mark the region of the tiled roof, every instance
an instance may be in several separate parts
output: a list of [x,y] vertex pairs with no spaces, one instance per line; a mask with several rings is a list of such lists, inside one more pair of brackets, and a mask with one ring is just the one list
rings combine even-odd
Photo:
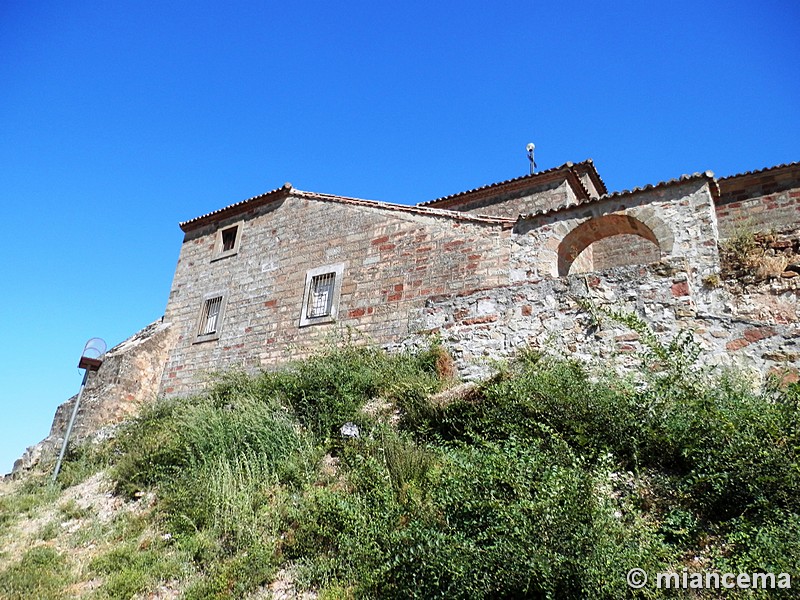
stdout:
[[448,203],[454,200],[469,197],[467,196],[478,195],[485,192],[505,187],[509,187],[520,182],[524,182],[529,180],[534,181],[539,178],[546,179],[556,174],[566,172],[571,173],[575,176],[584,192],[588,195],[588,192],[580,181],[575,171],[575,167],[585,167],[586,172],[594,172],[593,180],[596,176],[596,184],[605,192],[605,185],[597,174],[592,161],[590,159],[577,164],[570,162],[564,164],[553,168],[491,184],[486,185],[453,194],[417,204],[417,206],[430,206],[441,203]]
[[756,170],[748,171],[723,177],[719,179],[720,182],[736,178],[765,173],[771,171],[794,167],[800,167],[800,161],[795,162],[786,163]]
[[670,180],[635,188],[608,193],[598,197],[586,199],[572,204],[568,204],[520,215],[519,219],[525,219],[561,211],[583,205],[617,198],[648,191],[670,187],[676,185],[685,183],[692,180],[705,179],[711,184],[712,196],[718,196],[719,192],[713,172],[709,171],[701,173],[696,173],[689,175],[684,175]]
[[293,188],[290,182],[281,187],[233,204],[223,208],[180,223],[181,229],[186,232],[206,224],[230,217],[263,204],[292,196],[398,212],[408,213],[449,219],[466,222],[500,225],[511,227],[516,220],[508,218],[475,215],[462,212],[417,206],[411,206],[335,195],[304,191]]
[[192,229],[206,222],[213,221],[233,213],[237,212],[246,205],[250,206],[268,202],[286,196],[293,186],[287,182],[281,187],[241,201],[203,215],[178,223],[182,230]]

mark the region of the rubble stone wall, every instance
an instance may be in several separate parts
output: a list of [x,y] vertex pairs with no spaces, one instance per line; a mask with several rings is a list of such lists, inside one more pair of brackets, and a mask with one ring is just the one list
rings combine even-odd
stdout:
[[[159,319],[106,353],[103,363],[98,371],[89,373],[86,385],[70,438],[70,444],[79,443],[107,427],[115,425],[138,413],[142,406],[156,399],[165,363],[174,342],[170,325]],[[13,472],[31,467],[41,460],[55,457],[60,449],[77,398],[77,394],[58,407],[48,437],[37,445],[27,449],[24,455],[14,465]]]
[[642,347],[640,336],[621,324],[593,313],[587,306],[637,315],[646,322],[663,342],[667,343],[682,330],[691,330],[703,350],[704,360],[710,363],[747,365],[756,374],[785,372],[796,378],[800,355],[800,305],[797,285],[783,281],[782,288],[747,297],[734,297],[722,288],[695,287],[691,280],[691,270],[685,259],[672,259],[652,265],[620,267],[603,272],[542,279],[431,300],[415,315],[412,328],[418,335],[409,344],[432,333],[438,334],[453,354],[462,376],[470,380],[487,376],[493,369],[493,361],[510,357],[522,348],[531,347],[591,362],[598,357],[609,359],[622,370],[634,363]]

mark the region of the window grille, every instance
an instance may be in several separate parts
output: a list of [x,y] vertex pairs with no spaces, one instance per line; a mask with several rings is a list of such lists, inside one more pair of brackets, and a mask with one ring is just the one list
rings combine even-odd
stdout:
[[235,247],[236,238],[238,230],[238,227],[232,227],[222,231],[222,252],[227,252],[233,250]]
[[311,287],[308,299],[307,318],[315,318],[329,316],[332,311],[334,291],[335,273],[331,272],[312,277]]
[[217,330],[218,320],[222,302],[222,296],[218,296],[218,297],[207,299],[204,306],[200,324],[200,329],[198,335],[202,336],[216,333]]

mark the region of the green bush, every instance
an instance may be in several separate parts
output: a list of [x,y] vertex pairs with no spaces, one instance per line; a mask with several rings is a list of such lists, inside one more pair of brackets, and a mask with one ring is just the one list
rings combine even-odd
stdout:
[[221,405],[216,397],[187,399],[160,402],[144,412],[120,437],[122,455],[114,470],[118,490],[130,494],[160,482],[169,481],[186,474],[188,470],[208,468],[221,460],[233,463],[243,456],[257,456],[261,467],[267,468],[272,478],[283,476],[296,477],[290,470],[292,456],[308,447],[308,442],[287,412],[279,406],[248,396],[239,396],[235,402]]
[[76,485],[98,472],[109,466],[111,441],[95,442],[88,441],[80,444],[69,445],[64,457],[57,481],[59,486],[63,489]]
[[616,517],[609,502],[597,493],[605,475],[572,463],[569,457],[538,444],[511,438],[498,443],[486,443],[480,446],[461,445],[451,449],[435,489],[431,517],[416,521],[396,533],[393,559],[387,577],[377,590],[380,597],[458,598],[535,597],[580,598],[618,598],[628,593],[623,573],[634,566],[657,568],[667,552],[653,531],[639,519]]
[[373,347],[347,345],[341,348],[333,349],[295,365],[292,369],[272,375],[264,374],[261,384],[278,394],[294,411],[301,423],[308,428],[321,440],[338,435],[339,428],[349,420],[363,426],[368,419],[359,410],[367,402],[377,396],[394,401],[413,390],[437,391],[444,383],[436,374],[437,362],[440,352],[436,346],[421,352],[390,355]]

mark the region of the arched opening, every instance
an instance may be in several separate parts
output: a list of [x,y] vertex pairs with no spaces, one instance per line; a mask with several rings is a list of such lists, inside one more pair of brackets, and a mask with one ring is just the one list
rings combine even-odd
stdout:
[[661,250],[658,239],[650,228],[636,218],[626,215],[607,215],[591,219],[578,226],[567,234],[559,245],[558,254],[558,274],[561,276],[573,273],[596,271],[618,266],[656,262],[661,259]]

